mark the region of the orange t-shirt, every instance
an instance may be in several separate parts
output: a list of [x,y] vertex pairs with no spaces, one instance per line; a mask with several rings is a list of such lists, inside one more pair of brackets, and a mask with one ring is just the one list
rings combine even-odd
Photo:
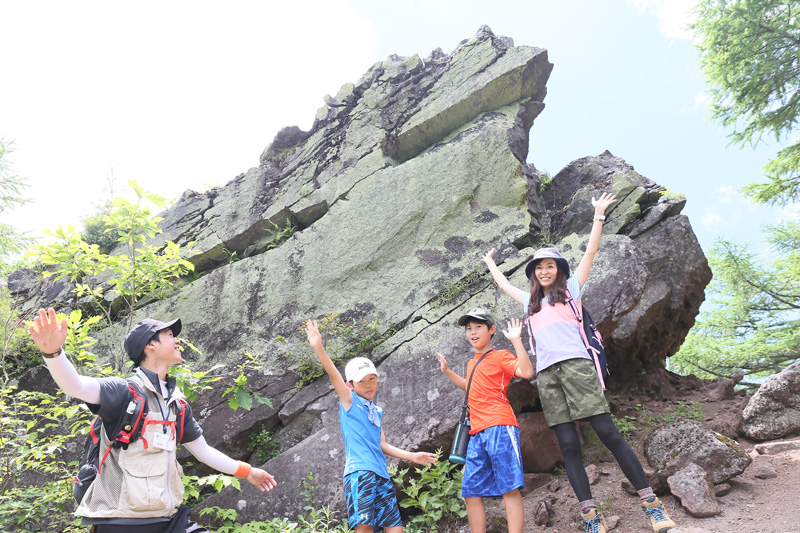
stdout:
[[[476,369],[469,392],[468,404],[470,411],[470,434],[475,434],[489,427],[501,425],[507,425],[519,427],[515,416],[506,395],[506,390],[519,365],[517,358],[509,350],[492,350],[481,362]],[[476,353],[473,360],[468,361],[465,379],[469,382],[469,378],[475,363],[484,353]]]

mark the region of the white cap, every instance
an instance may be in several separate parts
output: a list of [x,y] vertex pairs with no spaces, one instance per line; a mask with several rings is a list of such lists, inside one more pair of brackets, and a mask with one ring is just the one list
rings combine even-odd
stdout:
[[345,371],[346,381],[351,381],[360,382],[366,375],[373,374],[377,375],[378,373],[373,363],[368,359],[364,357],[356,357],[348,362],[345,367]]

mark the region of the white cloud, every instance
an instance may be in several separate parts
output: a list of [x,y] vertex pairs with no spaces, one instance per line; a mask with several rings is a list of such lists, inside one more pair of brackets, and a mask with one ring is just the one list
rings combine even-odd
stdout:
[[641,11],[655,15],[659,22],[659,31],[669,39],[681,39],[692,40],[693,34],[686,28],[692,21],[692,11],[698,0],[627,0],[629,5],[633,5]]
[[725,204],[731,204],[735,200],[739,200],[740,196],[738,192],[734,187],[728,186],[720,186],[715,189],[716,194],[715,198],[718,203]]
[[31,184],[27,195],[35,202],[14,211],[14,226],[24,231],[78,222],[80,217],[93,213],[92,205],[108,198],[103,191],[111,171],[118,180],[114,193],[125,195],[129,178],[137,180],[143,188],[173,199],[189,188],[223,184],[259,163],[259,156],[281,127],[295,124],[308,130],[325,93],[335,94],[345,82],[355,82],[375,60],[377,36],[371,23],[359,17],[344,0],[310,1],[293,3],[243,2],[220,4],[187,1],[163,2],[144,1],[134,5],[99,1],[70,4],[58,1],[4,3],[0,26],[0,49],[16,51],[4,57],[3,74],[6,83],[0,84],[0,137],[15,141],[16,150],[10,157],[17,173]]
[[788,206],[782,207],[776,212],[776,219],[779,221],[785,221],[800,222],[800,205],[792,205]]
[[726,185],[716,187],[708,200],[709,205],[706,206],[704,214],[700,221],[706,226],[713,228],[718,234],[722,227],[730,228],[752,217],[748,216],[742,217],[755,206],[743,197],[736,187]]
[[704,225],[709,226],[716,226],[720,225],[723,221],[723,219],[720,215],[716,213],[716,209],[713,207],[707,207],[704,215],[701,220]]
[[711,101],[710,96],[704,92],[700,92],[695,95],[692,105],[685,105],[679,112],[680,117],[697,114],[703,112],[707,109]]

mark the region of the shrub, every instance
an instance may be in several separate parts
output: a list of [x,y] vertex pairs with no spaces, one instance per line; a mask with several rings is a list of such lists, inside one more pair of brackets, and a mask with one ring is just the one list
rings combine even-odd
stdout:
[[273,437],[270,431],[264,429],[260,431],[252,434],[251,433],[248,449],[253,451],[256,458],[262,464],[279,455],[281,451],[280,442]]
[[612,419],[616,426],[619,431],[625,439],[628,442],[636,428],[635,424],[636,418],[631,416],[626,416],[620,419],[613,415],[612,414]]
[[[462,468],[445,459],[435,463],[415,468],[415,477],[407,477],[409,468],[397,471],[392,480],[401,487],[407,497],[399,502],[399,506],[417,513],[410,517],[405,529],[410,532],[416,531],[423,532],[455,531],[466,516],[466,508],[461,494]],[[441,448],[436,453],[438,459],[442,454]]]
[[83,225],[83,231],[80,236],[86,243],[98,245],[101,253],[108,254],[117,243],[120,236],[120,230],[112,226],[107,218],[112,206],[110,201],[100,208],[98,212],[94,214],[82,219]]

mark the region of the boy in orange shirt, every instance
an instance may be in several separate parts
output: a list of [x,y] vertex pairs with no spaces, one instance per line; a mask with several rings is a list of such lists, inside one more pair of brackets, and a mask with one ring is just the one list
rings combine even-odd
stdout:
[[442,371],[456,386],[466,391],[468,377],[473,374],[468,400],[471,428],[461,492],[465,499],[471,533],[486,533],[486,519],[483,497],[503,497],[507,516],[509,533],[523,533],[523,501],[519,490],[524,484],[519,439],[519,426],[506,395],[506,389],[512,377],[531,379],[535,374],[530,358],[521,341],[522,321],[512,319],[503,333],[512,344],[517,356],[506,350],[491,349],[491,340],[496,330],[495,321],[491,314],[481,308],[474,308],[459,319],[458,324],[465,327],[467,339],[475,351],[474,357],[467,364],[467,378],[460,376],[448,368],[447,362],[441,353],[437,353]]

